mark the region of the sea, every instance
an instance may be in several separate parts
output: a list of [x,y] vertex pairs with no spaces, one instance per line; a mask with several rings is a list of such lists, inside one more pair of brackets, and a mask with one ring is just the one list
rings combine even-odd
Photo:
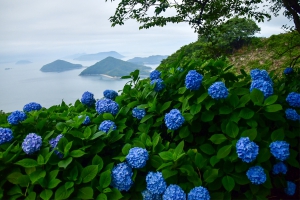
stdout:
[[[95,99],[99,99],[103,97],[103,91],[107,89],[115,90],[120,94],[124,86],[129,80],[127,79],[113,79],[101,76],[79,76],[80,72],[86,68],[72,70],[58,73],[50,72],[45,73],[40,71],[41,67],[50,62],[43,62],[33,62],[29,64],[17,65],[14,63],[0,63],[0,110],[7,112],[11,112],[17,110],[23,110],[23,106],[28,103],[33,102],[39,103],[44,107],[48,108],[54,105],[58,105],[63,101],[68,104],[74,104],[77,99],[81,99],[82,94],[86,91],[88,91],[94,94]],[[72,61],[68,61],[75,64],[82,64],[85,68],[94,64],[97,62]],[[154,69],[159,65],[147,65]]]

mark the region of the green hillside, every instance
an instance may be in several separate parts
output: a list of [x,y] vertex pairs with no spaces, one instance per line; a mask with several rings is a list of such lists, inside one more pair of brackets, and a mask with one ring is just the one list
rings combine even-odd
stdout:
[[145,66],[139,65],[121,60],[112,57],[108,57],[101,61],[100,61],[84,70],[79,74],[82,76],[90,76],[103,74],[111,76],[118,77],[124,76],[129,74],[137,69],[141,70],[140,71],[140,75],[149,75],[151,68]]
[[82,68],[82,65],[78,64],[74,64],[61,60],[57,60],[53,62],[45,65],[40,69],[40,71],[45,72],[61,72],[75,69],[79,69]]

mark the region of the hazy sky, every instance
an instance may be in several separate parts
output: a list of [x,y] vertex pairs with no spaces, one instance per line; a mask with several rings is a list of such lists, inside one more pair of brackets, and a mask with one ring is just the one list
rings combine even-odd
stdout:
[[[164,27],[159,27],[143,30],[138,29],[139,24],[134,21],[127,21],[125,25],[112,28],[108,18],[113,15],[117,4],[109,2],[105,3],[104,0],[24,0],[0,0],[0,61],[12,59],[33,59],[32,55],[43,57],[47,56],[59,58],[78,53],[95,53],[103,51],[110,51],[114,50],[126,56],[169,55],[184,45],[197,40],[197,36],[187,23],[174,24],[170,24]],[[273,34],[277,34],[283,32],[280,25],[290,23],[285,17],[278,17],[268,23],[259,24],[262,30],[260,36],[268,37]]]

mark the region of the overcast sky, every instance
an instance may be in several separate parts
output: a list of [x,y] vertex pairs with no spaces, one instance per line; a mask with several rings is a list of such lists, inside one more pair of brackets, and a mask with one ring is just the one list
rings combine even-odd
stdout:
[[[80,53],[95,53],[103,51],[116,51],[126,56],[170,55],[182,46],[195,41],[198,37],[187,23],[174,24],[170,24],[164,27],[158,27],[142,30],[138,29],[139,24],[134,21],[127,21],[124,26],[111,27],[108,18],[113,15],[117,4],[109,2],[105,3],[104,0],[4,0],[0,0],[0,59],[3,61],[10,59],[32,59],[32,55],[41,56],[39,57],[48,56],[60,58],[70,55]],[[283,24],[292,23],[283,17],[278,17],[268,23],[260,24],[261,32],[260,36],[267,37],[273,34],[278,34],[282,32],[281,27]]]

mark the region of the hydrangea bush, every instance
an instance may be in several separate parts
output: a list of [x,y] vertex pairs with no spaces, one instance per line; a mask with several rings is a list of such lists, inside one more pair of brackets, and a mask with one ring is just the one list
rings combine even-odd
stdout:
[[152,73],[150,78],[140,79],[137,70],[125,77],[130,79],[119,94],[111,99],[107,96],[97,101],[91,93],[86,92],[73,104],[68,105],[64,103],[32,112],[26,109],[26,113],[19,111],[0,115],[0,160],[1,164],[0,199],[7,199],[127,199],[189,199],[265,199],[271,197],[276,199],[279,193],[283,199],[297,198],[299,182],[299,155],[300,111],[298,97],[300,91],[299,80],[300,71],[296,68],[287,76],[275,76],[273,72],[255,69],[249,73],[242,70],[238,74],[233,72],[232,67],[223,59],[206,61],[194,60],[179,60],[173,64]]

